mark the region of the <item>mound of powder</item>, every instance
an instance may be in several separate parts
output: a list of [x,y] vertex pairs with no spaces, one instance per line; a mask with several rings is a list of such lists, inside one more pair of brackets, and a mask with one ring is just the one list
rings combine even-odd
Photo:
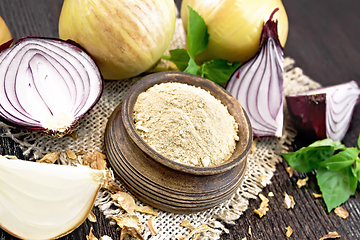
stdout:
[[229,113],[226,107],[218,100],[207,91],[197,87],[181,83],[177,83],[169,82],[155,85],[139,95],[134,107],[134,116],[135,126],[139,134],[148,145],[160,154],[172,160],[183,164],[195,166],[205,167],[218,165],[227,160],[232,154],[238,140],[238,126],[234,118]]

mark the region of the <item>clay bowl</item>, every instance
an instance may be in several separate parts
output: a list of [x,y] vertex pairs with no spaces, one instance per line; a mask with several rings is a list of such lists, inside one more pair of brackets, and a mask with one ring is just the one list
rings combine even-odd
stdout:
[[[119,179],[130,192],[143,202],[161,210],[178,213],[189,213],[201,211],[216,206],[231,197],[241,183],[245,173],[247,162],[247,156],[250,150],[253,138],[251,125],[247,115],[237,100],[212,81],[193,75],[180,72],[163,72],[149,75],[138,81],[128,92],[121,103],[117,107],[109,118],[105,132],[105,148],[107,157],[112,168]],[[134,125],[133,114],[133,107],[139,94],[156,84],[164,82],[178,82],[196,86],[208,91],[228,108],[229,112],[235,119],[239,126],[239,138],[234,153],[227,161],[220,165],[212,167],[198,167],[181,164],[168,159],[159,154],[147,145],[137,133]]]

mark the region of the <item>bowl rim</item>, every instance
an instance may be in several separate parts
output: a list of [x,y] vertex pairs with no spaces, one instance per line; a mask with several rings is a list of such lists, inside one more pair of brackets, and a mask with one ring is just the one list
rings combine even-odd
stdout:
[[[212,81],[199,76],[177,71],[168,71],[164,72],[154,73],[146,76],[137,81],[128,91],[123,99],[121,112],[124,125],[128,134],[130,137],[140,149],[156,161],[172,169],[191,174],[198,175],[212,175],[222,173],[229,170],[242,163],[246,160],[252,144],[253,136],[252,127],[248,116],[238,101],[223,88]],[[246,131],[240,133],[240,122],[237,121],[239,117],[233,115],[239,126],[239,131],[238,135],[245,133],[245,139],[240,137],[239,135],[240,141],[237,142],[237,149],[241,140],[245,141],[245,145],[241,147],[243,151],[235,151],[231,157],[223,163],[219,165],[208,167],[201,167],[182,164],[169,159],[160,154],[150,147],[139,135],[135,127],[133,115],[133,107],[139,94],[145,91],[156,84],[164,83],[166,82],[178,82],[199,87],[210,92],[214,97],[218,99],[227,107],[229,112],[233,110],[242,116],[242,123],[246,125],[242,129]],[[221,100],[213,93],[220,94],[225,98]]]

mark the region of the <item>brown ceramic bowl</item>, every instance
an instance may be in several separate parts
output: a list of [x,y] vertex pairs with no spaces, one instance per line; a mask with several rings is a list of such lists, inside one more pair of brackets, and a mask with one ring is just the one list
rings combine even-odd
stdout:
[[[131,88],[124,98],[122,108],[122,116],[126,130],[131,138],[139,147],[143,151],[156,161],[172,169],[188,173],[199,175],[208,175],[215,174],[227,171],[244,161],[250,148],[252,140],[252,129],[250,123],[239,102],[218,85],[211,81],[194,75],[180,72],[163,72],[146,76]],[[158,153],[147,145],[147,144],[138,134],[134,124],[133,113],[133,108],[139,94],[145,91],[149,88],[157,84],[166,82],[178,82],[200,87],[208,91],[216,98],[221,101],[223,105],[227,106],[229,112],[235,119],[239,126],[239,139],[233,156],[220,165],[209,167],[200,167],[185,165],[168,159]]]
[[[183,213],[196,212],[210,208],[226,200],[234,193],[241,183],[244,175],[247,163],[247,156],[250,150],[253,136],[250,121],[238,101],[222,88],[213,82],[195,75],[178,72],[163,72],[149,75],[138,81],[128,92],[121,103],[114,111],[109,119],[105,133],[105,143],[106,153],[113,170],[128,190],[138,197],[142,201],[160,209],[173,212]],[[239,140],[232,156],[226,161],[220,165],[209,167],[198,167],[181,164],[164,157],[148,146],[146,142],[139,136],[135,128],[133,116],[133,108],[139,94],[156,84],[165,82],[178,82],[199,87],[208,91],[228,108],[229,113],[234,117],[239,127]]]

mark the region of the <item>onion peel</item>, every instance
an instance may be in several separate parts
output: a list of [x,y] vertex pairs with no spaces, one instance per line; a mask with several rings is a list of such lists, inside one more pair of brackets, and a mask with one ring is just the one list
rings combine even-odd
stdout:
[[209,42],[207,48],[194,59],[200,63],[214,59],[222,59],[231,62],[239,62],[244,63],[255,55],[258,50],[259,42],[263,25],[269,18],[274,8],[280,8],[275,17],[279,24],[279,36],[282,47],[286,45],[289,25],[286,11],[281,0],[251,0],[253,1],[239,0],[226,1],[220,0],[183,0],[181,7],[181,16],[184,28],[187,33],[188,21],[188,16],[189,12],[187,8],[188,5],[200,14],[204,19],[208,27],[209,37]]
[[81,0],[76,1],[70,0],[65,0],[62,7],[59,19],[59,37],[64,40],[69,39],[73,40],[81,44],[94,59],[106,80],[121,80],[131,78],[151,69],[157,64],[161,57],[168,47],[173,36],[175,28],[176,16],[175,5],[173,0],[159,0],[155,1],[145,0],[125,0],[121,1],[109,0],[102,1],[98,0],[91,1]]
[[8,27],[2,17],[0,17],[0,44],[2,44],[9,41],[10,39],[10,42],[12,38],[11,33]]

